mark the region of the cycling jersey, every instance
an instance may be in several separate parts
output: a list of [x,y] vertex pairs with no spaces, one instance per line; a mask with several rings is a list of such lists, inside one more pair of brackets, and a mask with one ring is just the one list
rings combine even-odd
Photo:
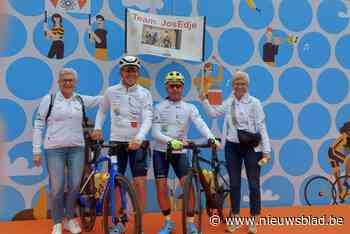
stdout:
[[[192,104],[183,101],[175,102],[171,101],[167,99],[157,105],[155,108],[152,133],[155,140],[154,150],[162,152],[166,152],[167,148],[167,142],[168,142],[174,139],[187,139],[188,130],[190,126],[190,120],[194,123],[202,135],[209,139],[214,137],[213,135],[200,115],[198,109]],[[181,153],[187,152],[184,149]]]
[[131,87],[127,88],[122,84],[119,84],[108,88],[105,94],[96,117],[95,129],[101,130],[104,122],[106,112],[110,109],[111,123],[110,141],[119,141],[126,142],[134,139],[144,140],[151,127],[153,114],[152,111],[152,96],[148,90],[137,84]]

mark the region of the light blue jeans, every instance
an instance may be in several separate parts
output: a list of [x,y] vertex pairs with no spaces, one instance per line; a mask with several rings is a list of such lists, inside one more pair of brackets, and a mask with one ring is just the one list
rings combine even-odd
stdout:
[[[84,168],[84,147],[62,147],[64,148],[50,149],[45,150],[47,160],[47,165],[49,176],[50,192],[51,214],[53,220],[55,224],[62,222],[65,215],[69,220],[75,216],[75,207],[79,193],[79,189]],[[65,180],[66,182],[65,173],[65,168],[67,165],[67,175],[68,189],[66,199],[64,196]],[[66,209],[66,213],[64,213],[64,209]]]

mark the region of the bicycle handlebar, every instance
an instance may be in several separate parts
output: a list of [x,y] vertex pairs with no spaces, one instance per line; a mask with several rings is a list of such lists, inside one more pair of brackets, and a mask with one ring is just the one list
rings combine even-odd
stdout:
[[[188,141],[188,144],[183,146],[182,149],[186,149],[195,150],[201,148],[214,148],[215,150],[216,146],[214,140],[210,139],[209,139],[207,143],[196,144],[194,141]],[[167,153],[171,153],[173,151],[177,151],[171,146],[171,142],[168,142],[167,145]],[[217,138],[216,139],[220,141],[221,141],[221,139]]]
[[[94,143],[90,144],[90,147],[107,148],[124,147],[129,146],[129,142],[117,142],[119,143],[113,142],[109,144],[104,144],[104,141],[102,140],[93,141],[93,142]],[[148,148],[149,144],[150,145],[149,141],[145,140],[147,141],[143,141],[141,145],[141,148]]]
[[[127,147],[129,146],[129,142],[117,142],[119,143],[114,142],[109,144],[104,144],[104,141],[102,140],[95,140],[88,146],[92,149],[93,155],[93,159],[88,162],[90,164],[95,163],[100,155],[102,147],[103,148],[120,148]],[[149,147],[150,143],[149,141],[143,141],[141,145],[141,148],[146,149]]]

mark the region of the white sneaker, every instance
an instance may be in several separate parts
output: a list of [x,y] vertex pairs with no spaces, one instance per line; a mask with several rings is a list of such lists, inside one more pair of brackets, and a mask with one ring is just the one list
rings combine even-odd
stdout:
[[227,223],[227,227],[225,231],[231,233],[235,232],[240,226],[236,221],[237,218],[238,220],[239,216],[232,216],[231,218],[231,222]]
[[80,227],[80,226],[76,220],[72,219],[68,220],[70,221],[64,223],[64,229],[67,230],[73,234],[78,234],[82,232],[81,228]]
[[62,225],[63,224],[59,223],[54,225],[52,230],[52,234],[62,234]]
[[231,233],[235,232],[240,226],[234,223],[230,223],[232,224],[228,224],[226,230],[224,231]]
[[255,224],[248,224],[248,234],[256,234],[257,233],[257,229]]

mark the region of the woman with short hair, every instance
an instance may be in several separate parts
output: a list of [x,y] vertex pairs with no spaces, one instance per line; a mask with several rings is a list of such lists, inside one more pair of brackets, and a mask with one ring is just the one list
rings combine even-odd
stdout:
[[[74,92],[77,80],[77,74],[75,70],[71,68],[65,68],[59,72],[58,82],[59,90],[55,95],[46,95],[41,102],[35,119],[33,137],[33,161],[36,166],[41,166],[41,152],[43,133],[46,125],[47,129],[44,140],[44,149],[49,177],[50,190],[51,214],[54,224],[52,234],[62,234],[62,221],[66,215],[68,222],[65,222],[64,228],[74,234],[82,232],[79,224],[73,219],[75,215],[75,208],[84,167],[84,140],[82,122],[83,124],[83,113],[85,109],[98,105],[102,101],[103,96],[88,96],[80,95]],[[65,179],[67,180],[68,188],[66,200],[64,197]],[[67,178],[65,178],[65,168],[67,171]]]
[[[239,216],[241,195],[241,177],[242,161],[244,163],[248,180],[249,190],[250,214],[253,218],[261,213],[260,175],[260,167],[268,162],[270,158],[271,149],[268,135],[265,123],[265,115],[260,100],[248,94],[249,80],[249,74],[239,71],[234,74],[234,78],[232,82],[232,87],[233,93],[228,99],[224,101],[222,105],[216,106],[210,105],[204,94],[200,96],[210,117],[217,117],[221,115],[225,115],[223,135],[223,143],[225,147],[225,157],[229,176],[230,186],[231,209],[233,217]],[[228,227],[228,232],[234,232],[238,227],[237,222],[232,222]],[[256,225],[251,223],[248,227],[248,233],[256,233]]]

